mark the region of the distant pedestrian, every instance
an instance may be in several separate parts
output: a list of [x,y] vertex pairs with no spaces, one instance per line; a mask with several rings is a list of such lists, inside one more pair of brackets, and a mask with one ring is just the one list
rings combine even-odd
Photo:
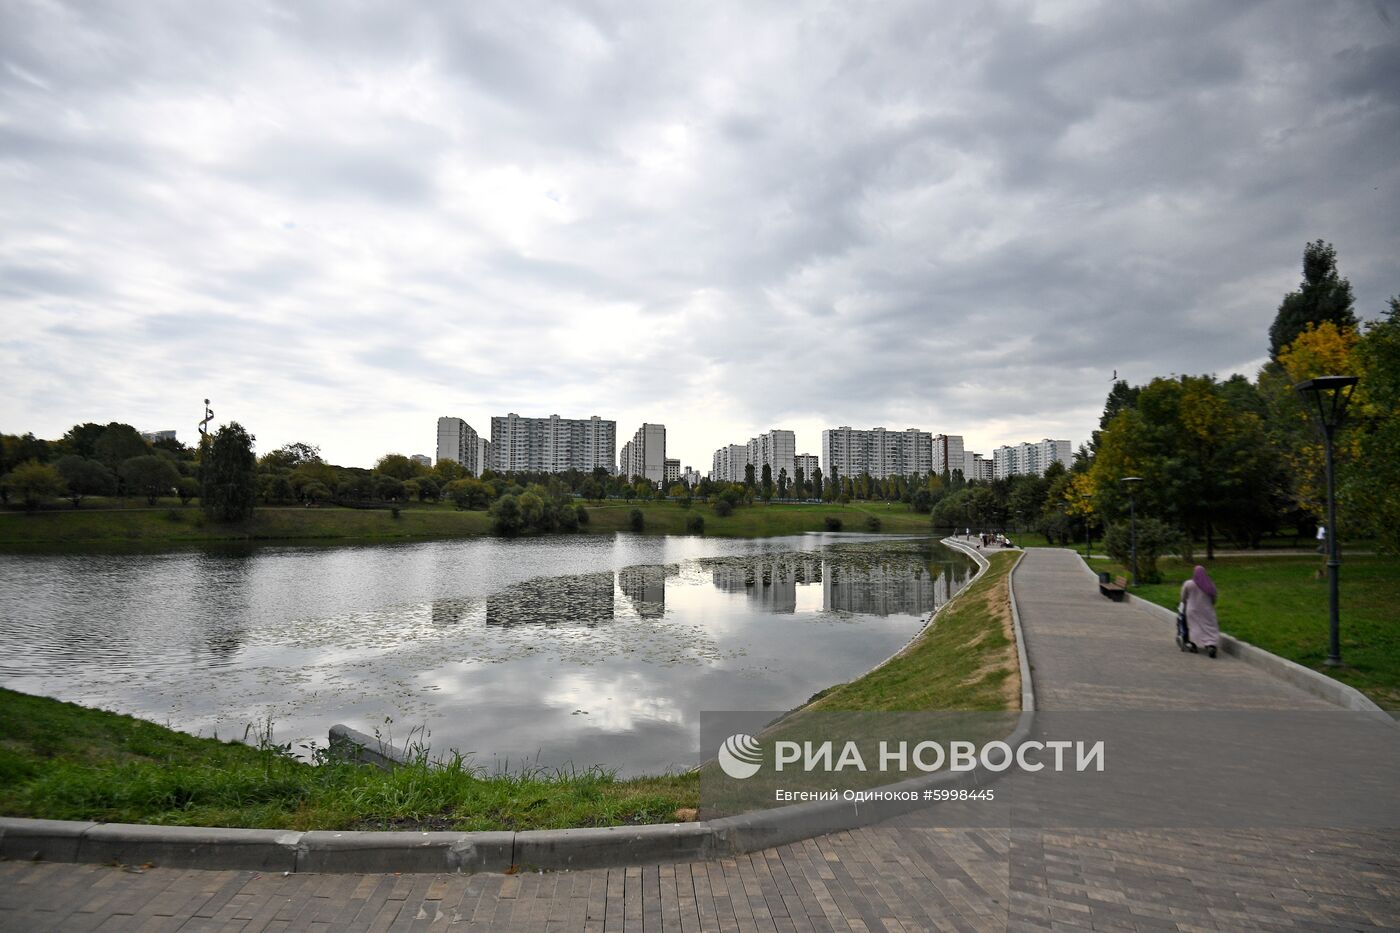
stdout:
[[1210,658],[1216,657],[1219,640],[1219,627],[1215,607],[1218,590],[1203,566],[1197,565],[1192,576],[1183,583],[1181,590],[1181,602],[1184,608],[1187,625],[1187,645],[1193,652],[1199,647],[1205,647]]

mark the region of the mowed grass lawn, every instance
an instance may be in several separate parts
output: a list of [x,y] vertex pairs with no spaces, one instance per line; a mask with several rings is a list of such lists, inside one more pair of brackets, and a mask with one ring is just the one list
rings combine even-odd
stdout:
[[[248,522],[227,525],[209,521],[195,505],[181,507],[176,499],[152,508],[63,508],[34,512],[0,512],[0,547],[11,546],[110,544],[174,545],[223,540],[351,540],[364,541],[482,535],[491,532],[490,515],[483,511],[459,511],[449,504],[406,504],[396,518],[389,509],[352,509],[327,505],[314,508],[270,506],[257,508]],[[708,503],[694,502],[688,510],[677,502],[627,503],[611,500],[600,504],[584,503],[591,519],[583,533],[607,533],[630,530],[630,512],[635,508],[643,512],[646,534],[685,534],[688,516],[702,515],[705,535],[736,537],[772,536],[824,530],[827,516],[838,518],[846,531],[867,531],[870,518],[877,518],[884,533],[929,533],[929,516],[911,511],[904,504],[874,503],[829,504],[761,504],[736,508],[729,517],[720,517]]]
[[[402,829],[511,830],[672,822],[691,818],[699,800],[699,776],[694,772],[621,780],[601,769],[578,773],[487,774],[460,760],[432,768],[426,760],[389,772],[335,761],[313,767],[271,749],[184,734],[135,718],[0,689],[0,813],[10,816],[167,824],[302,829]],[[862,677],[819,693],[814,707],[824,710],[1016,710],[1020,692],[1015,647],[1010,628],[1007,578],[1016,554],[992,554],[990,571],[948,604],[899,657]]]
[[[1400,710],[1400,560],[1383,556],[1344,556],[1340,574],[1340,627],[1343,668],[1324,667],[1328,641],[1328,583],[1316,575],[1323,567],[1323,557],[1316,556],[1221,556],[1207,566],[1219,589],[1218,613],[1222,630],[1268,651],[1334,677],[1362,691],[1384,709]],[[1179,600],[1180,586],[1195,567],[1172,557],[1159,562],[1166,582],[1138,587],[1134,594],[1174,610]],[[1089,563],[1094,570],[1127,573],[1119,564],[1097,558]]]

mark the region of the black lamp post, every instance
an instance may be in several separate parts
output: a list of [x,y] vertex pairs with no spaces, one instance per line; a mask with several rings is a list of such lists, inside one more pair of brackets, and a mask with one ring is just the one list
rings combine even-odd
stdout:
[[1333,457],[1334,435],[1344,419],[1346,409],[1358,380],[1357,376],[1321,376],[1298,383],[1295,388],[1304,399],[1311,402],[1324,436],[1327,492],[1327,515],[1326,538],[1328,549],[1329,591],[1329,648],[1325,664],[1330,667],[1340,666],[1339,613],[1339,556],[1337,538]]
[[1119,482],[1125,485],[1130,501],[1130,532],[1131,564],[1131,586],[1136,587],[1138,583],[1138,567],[1136,547],[1135,500],[1134,490],[1137,484],[1143,481],[1142,477],[1135,476],[1121,477]]

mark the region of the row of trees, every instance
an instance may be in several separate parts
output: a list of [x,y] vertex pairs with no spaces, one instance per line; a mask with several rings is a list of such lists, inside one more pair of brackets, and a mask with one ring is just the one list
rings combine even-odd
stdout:
[[172,440],[147,441],[130,425],[114,422],[104,426],[94,423],[77,424],[56,441],[38,439],[31,435],[0,435],[0,501],[10,503],[12,497],[29,509],[36,509],[51,499],[66,498],[77,509],[88,496],[142,497],[152,506],[162,497],[177,496],[183,505],[198,497],[204,510],[220,521],[238,521],[251,514],[256,486],[253,438],[236,422],[224,426],[198,451]]
[[1221,540],[1243,547],[1256,546],[1264,535],[1287,531],[1307,535],[1323,518],[1326,504],[1322,439],[1307,402],[1293,389],[1298,382],[1321,375],[1349,374],[1360,377],[1337,449],[1339,535],[1373,538],[1384,551],[1400,553],[1400,298],[1390,298],[1380,317],[1362,326],[1354,314],[1351,284],[1338,272],[1335,248],[1319,239],[1304,248],[1302,283],[1282,300],[1269,334],[1270,359],[1252,381],[1238,374],[1222,381],[1209,375],[1157,378],[1140,387],[1118,382],[1109,396],[1099,429],[1067,491],[1067,507],[1107,521],[1126,554],[1128,536],[1119,529],[1128,511],[1128,492],[1119,480],[1129,474],[1144,478],[1135,491],[1140,555],[1174,551],[1190,558],[1199,543],[1209,560]]

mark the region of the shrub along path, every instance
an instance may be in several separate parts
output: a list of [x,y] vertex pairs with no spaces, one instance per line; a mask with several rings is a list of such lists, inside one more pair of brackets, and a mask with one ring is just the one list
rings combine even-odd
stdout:
[[[1376,929],[1400,927],[1400,903],[1393,894],[1400,869],[1400,833],[1392,831],[1167,830],[1063,831],[874,827],[805,841],[730,860],[523,876],[267,876],[246,872],[187,872],[155,868],[134,874],[110,867],[6,863],[0,866],[0,928],[226,930],[474,929],[485,930],[984,930],[1097,929],[1130,930]],[[1013,579],[1040,708],[1055,710],[1116,709],[1128,705],[1310,709],[1319,701],[1236,661],[1178,654],[1159,623],[1140,608],[1103,601],[1070,551],[1029,551]]]

